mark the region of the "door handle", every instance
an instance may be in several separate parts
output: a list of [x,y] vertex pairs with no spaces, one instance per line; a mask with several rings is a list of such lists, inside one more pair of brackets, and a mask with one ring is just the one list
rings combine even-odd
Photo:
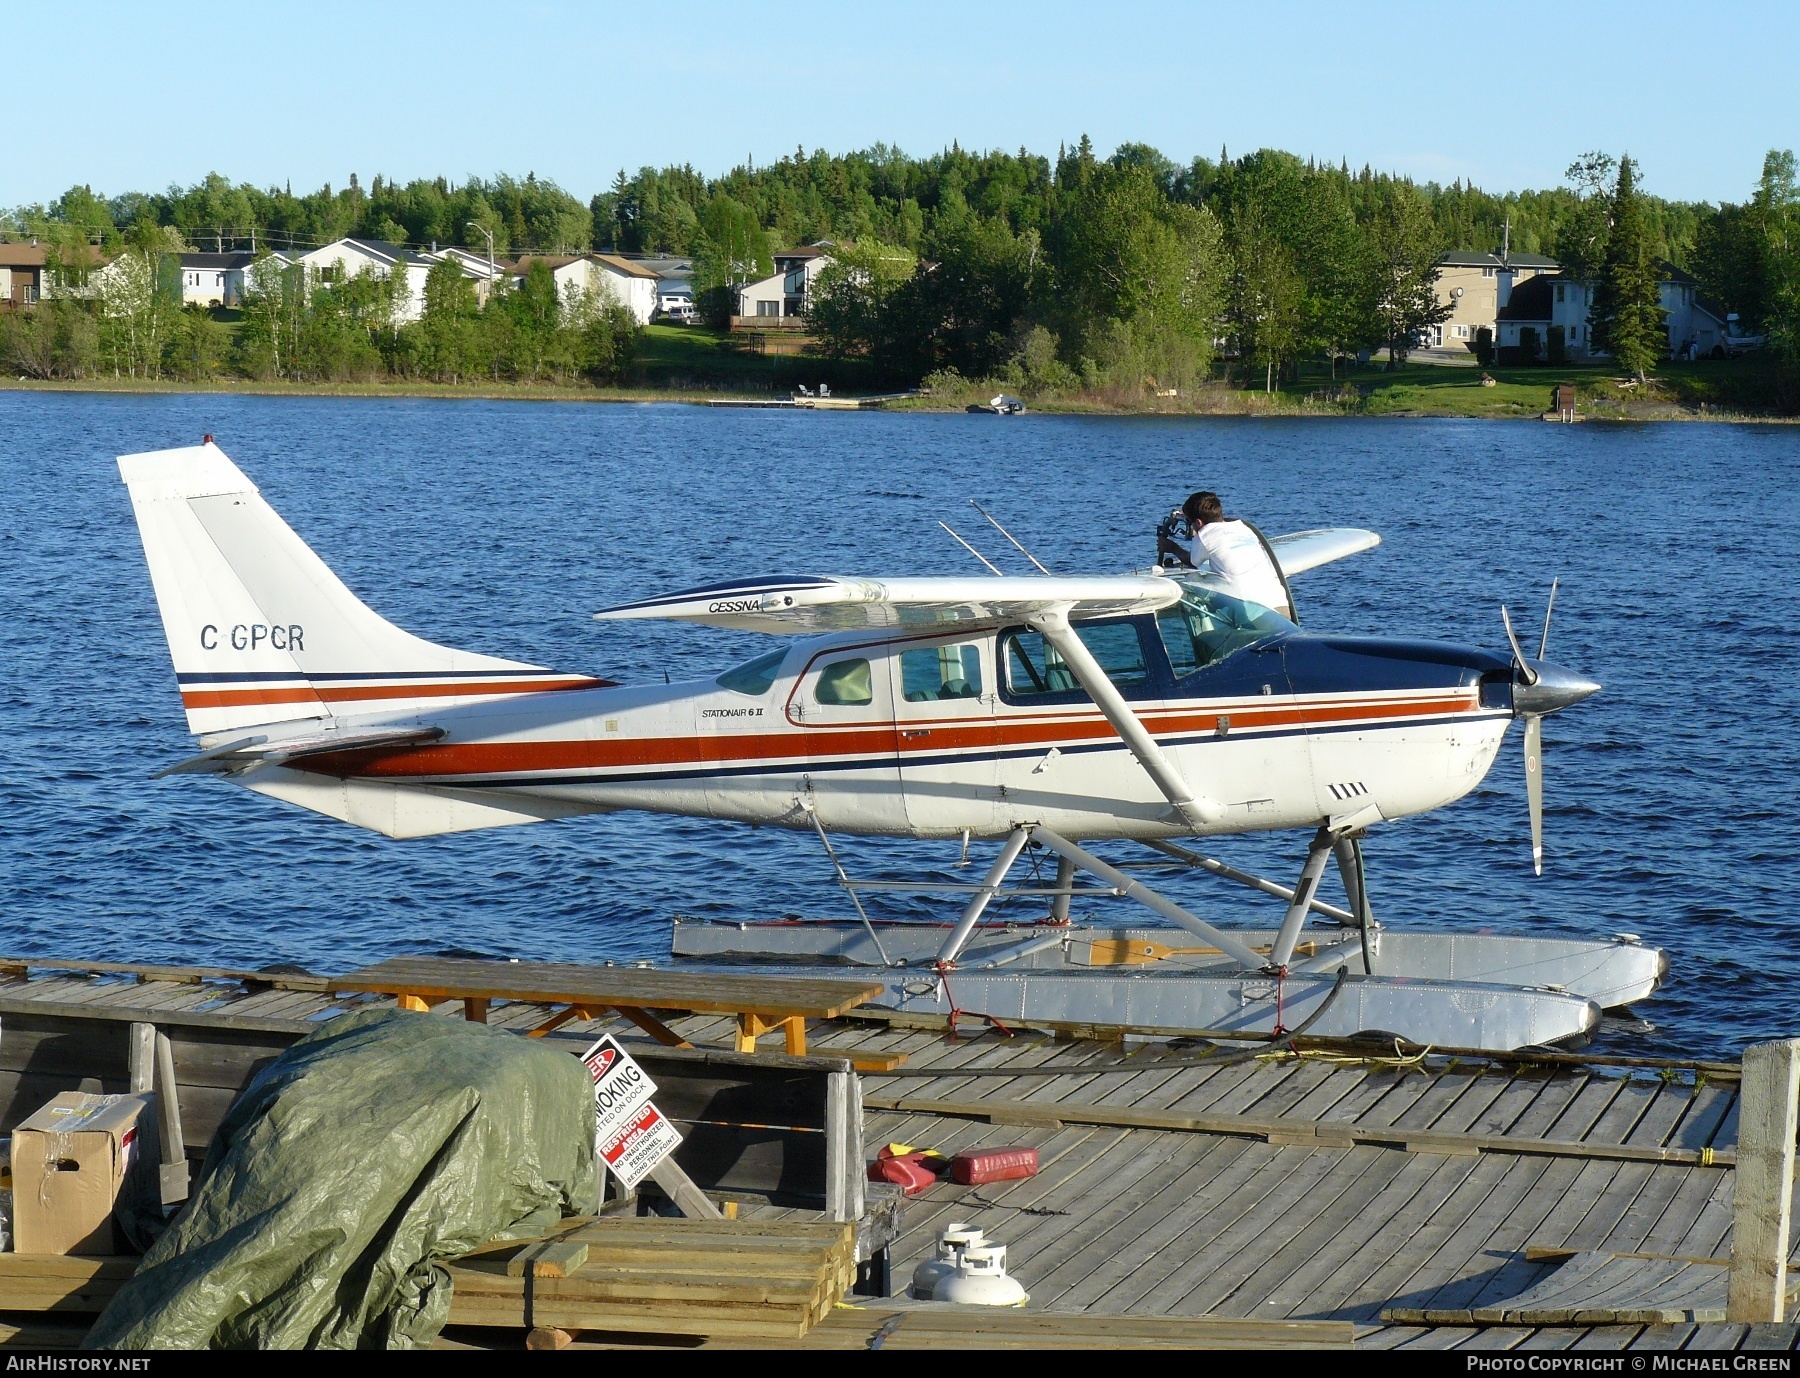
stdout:
[[908,729],[902,731],[902,736],[908,738],[914,738],[930,736],[930,729]]

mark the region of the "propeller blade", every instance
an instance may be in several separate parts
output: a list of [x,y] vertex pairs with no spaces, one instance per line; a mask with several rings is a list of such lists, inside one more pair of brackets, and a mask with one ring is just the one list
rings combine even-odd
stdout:
[[1504,629],[1512,651],[1516,669],[1523,683],[1530,685],[1535,683],[1537,679],[1536,672],[1532,670],[1527,662],[1511,624],[1508,609],[1503,604],[1501,609]]
[[1543,856],[1542,775],[1542,718],[1535,715],[1524,718],[1524,758],[1533,853],[1534,873],[1541,877]]
[[1540,645],[1540,653],[1538,658],[1541,662],[1546,659],[1551,618],[1559,582],[1559,576],[1554,578],[1546,608]]

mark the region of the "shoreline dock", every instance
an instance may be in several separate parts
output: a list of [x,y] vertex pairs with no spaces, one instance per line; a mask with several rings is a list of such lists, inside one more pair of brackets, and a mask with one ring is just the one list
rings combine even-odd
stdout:
[[[624,1015],[563,1019],[550,1003],[482,1001],[490,1026],[584,1041],[604,1030],[660,1056],[704,1058],[711,1067],[828,1067],[855,1087],[853,1166],[890,1140],[949,1152],[1016,1144],[1037,1148],[1042,1169],[1033,1177],[966,1188],[944,1181],[904,1203],[883,1245],[897,1294],[946,1221],[970,1221],[1007,1246],[1007,1266],[1031,1297],[987,1343],[1093,1347],[1324,1344],[1337,1334],[1357,1349],[1796,1348],[1796,1324],[1725,1322],[1722,1282],[1731,1253],[1738,1136],[1744,1110],[1737,1067],[1722,1063],[1622,1066],[1574,1055],[1483,1057],[1317,1051],[1259,1056],[1032,1030],[966,1032],[856,1009],[804,1029],[805,1058],[775,1051],[779,1029],[719,1013],[660,1012],[655,1022],[690,1052],[665,1047]],[[126,1030],[150,1023],[171,1040],[185,1153],[196,1161],[237,1090],[266,1058],[339,1013],[391,1004],[390,996],[343,990],[348,977],[32,959],[0,959],[0,1134],[58,1090],[122,1091]],[[831,1312],[799,1344],[839,1348],[969,1345],[976,1338],[939,1308],[865,1295]],[[1563,1266],[1682,1272],[1657,1296],[1554,1303]],[[79,1335],[83,1316],[10,1314],[0,1301],[0,1344],[47,1344]],[[823,1219],[817,1210],[740,1190],[736,1219],[770,1223]],[[444,1346],[518,1343],[517,1333],[459,1328],[454,1311]],[[440,1017],[472,1015],[462,1000],[418,1001]]]

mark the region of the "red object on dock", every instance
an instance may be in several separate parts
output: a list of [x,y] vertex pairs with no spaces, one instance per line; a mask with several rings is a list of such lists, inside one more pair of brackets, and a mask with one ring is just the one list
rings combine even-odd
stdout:
[[915,1153],[898,1156],[882,1156],[869,1165],[867,1176],[870,1181],[891,1183],[901,1186],[904,1196],[917,1196],[938,1181],[937,1175],[925,1161],[925,1153]]
[[959,1153],[951,1159],[950,1176],[957,1184],[972,1185],[1035,1176],[1039,1170],[1038,1151],[1033,1147],[1010,1146]]

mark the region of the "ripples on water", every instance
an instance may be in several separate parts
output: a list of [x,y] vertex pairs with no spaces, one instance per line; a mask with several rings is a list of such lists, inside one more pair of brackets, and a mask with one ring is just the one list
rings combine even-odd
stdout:
[[[1302,614],[1311,628],[1449,638],[1499,648],[1502,599],[1534,637],[1551,575],[1562,576],[1550,656],[1603,680],[1603,695],[1546,723],[1547,875],[1532,878],[1517,731],[1482,788],[1450,809],[1380,829],[1369,845],[1373,900],[1388,922],[1595,936],[1633,930],[1673,952],[1671,983],[1639,1010],[1657,1029],[1604,1036],[1617,1052],[1716,1054],[1796,1030],[1800,974],[1788,893],[1796,841],[1797,429],[1780,427],[1548,425],[1463,421],[1091,419],[719,411],[680,406],[0,393],[0,733],[1,953],[260,965],[285,960],[328,971],[406,951],[584,960],[662,956],[671,913],[752,918],[845,911],[813,839],[687,820],[619,815],[397,843],[210,781],[144,777],[190,749],[116,454],[195,442],[209,431],[352,588],[409,631],[451,644],[634,682],[712,673],[756,651],[757,637],[673,625],[592,623],[595,608],[662,589],[763,572],[942,573],[976,568],[934,525],[940,516],[999,551],[965,501],[980,497],[1055,570],[1108,573],[1148,562],[1155,519],[1191,488],[1212,487],[1270,532],[1341,523],[1379,529],[1384,547],[1297,581]],[[852,869],[912,876],[954,860],[943,846],[851,840]],[[1298,870],[1303,838],[1221,839],[1226,858],[1285,877]],[[1270,920],[1247,891],[1189,879],[1169,887],[1205,914]],[[927,903],[893,898],[882,913],[942,916]],[[1141,911],[1098,906],[1091,915],[1140,922]]]

